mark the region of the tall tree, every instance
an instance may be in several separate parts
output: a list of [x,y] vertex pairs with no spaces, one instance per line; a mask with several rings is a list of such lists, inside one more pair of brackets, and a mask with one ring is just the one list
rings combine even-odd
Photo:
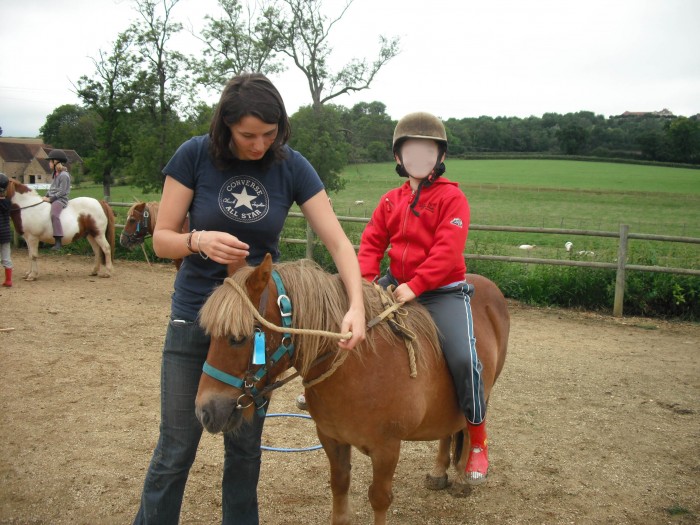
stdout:
[[268,31],[264,17],[248,4],[244,8],[240,0],[217,0],[224,13],[223,18],[216,18],[210,15],[205,16],[206,25],[199,38],[204,44],[204,59],[195,61],[200,75],[199,81],[208,87],[218,90],[231,77],[246,72],[258,72],[268,75],[278,73],[284,70],[282,63],[275,55],[274,32]]
[[124,163],[124,148],[127,137],[125,133],[125,125],[126,115],[132,107],[138,96],[133,80],[136,65],[134,55],[130,52],[132,33],[128,31],[119,34],[110,53],[100,50],[97,58],[92,58],[95,69],[93,76],[82,76],[78,82],[77,92],[86,106],[92,109],[99,117],[97,132],[97,142],[99,146],[94,155],[88,161],[89,169],[95,173],[95,182],[102,182],[104,198],[110,199],[113,170]]
[[[150,132],[155,134],[155,140],[134,142],[134,147],[147,147],[148,151],[137,155],[144,160],[148,159],[147,165],[132,166],[131,174],[134,182],[144,188],[157,189],[161,187],[163,179],[161,171],[182,138],[181,133],[169,133],[181,129],[175,125],[179,120],[176,110],[181,103],[187,103],[195,96],[188,59],[181,53],[171,48],[170,42],[173,37],[182,30],[182,24],[173,20],[173,10],[180,0],[134,0],[140,19],[135,22],[129,30],[132,34],[139,54],[144,64],[143,69],[135,76],[138,83],[143,89],[137,104],[150,115],[152,121],[145,126]],[[138,135],[142,135],[144,128],[140,127]]]
[[335,24],[339,22],[352,4],[354,0],[346,0],[345,4],[336,18],[329,18],[321,13],[322,0],[280,0],[281,8],[269,8],[264,11],[267,25],[265,29],[271,32],[275,50],[289,56],[293,61],[295,66],[306,76],[314,109],[341,95],[368,89],[377,74],[384,65],[399,53],[399,39],[380,36],[380,48],[376,59],[371,63],[364,59],[353,59],[336,72],[332,72],[329,59],[333,49],[329,43],[329,36]]

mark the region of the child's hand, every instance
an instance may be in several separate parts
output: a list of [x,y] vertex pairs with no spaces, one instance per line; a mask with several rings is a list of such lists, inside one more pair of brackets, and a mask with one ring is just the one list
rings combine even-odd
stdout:
[[401,283],[394,291],[394,297],[397,302],[407,302],[415,299],[416,295],[406,283]]

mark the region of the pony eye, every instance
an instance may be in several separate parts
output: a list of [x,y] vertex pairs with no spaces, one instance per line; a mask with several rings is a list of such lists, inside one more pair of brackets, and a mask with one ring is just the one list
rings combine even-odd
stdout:
[[246,336],[241,336],[239,337],[231,335],[228,340],[229,346],[240,346],[246,342],[247,338]]

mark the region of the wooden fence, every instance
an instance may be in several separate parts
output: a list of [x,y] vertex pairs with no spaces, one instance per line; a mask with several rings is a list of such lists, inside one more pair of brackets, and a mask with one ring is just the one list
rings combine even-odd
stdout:
[[[700,244],[700,238],[633,233],[630,234],[628,225],[620,225],[619,232],[549,228],[498,226],[471,224],[469,229],[474,231],[517,232],[579,236],[618,238],[617,261],[612,262],[574,261],[570,260],[473,254],[465,253],[464,257],[468,260],[483,260],[519,263],[584,267],[616,270],[616,281],[613,310],[613,315],[620,318],[623,314],[624,293],[627,271],[641,271],[700,276],[700,270],[680,268],[627,264],[629,240],[634,239],[640,240]],[[306,245],[306,258],[313,259],[314,246],[316,241],[313,232],[307,224],[305,239],[287,238],[281,238],[282,242]],[[367,223],[370,219],[346,216],[337,216],[340,222]],[[130,207],[132,203],[121,203],[115,202],[109,204],[114,207]],[[290,212],[288,217],[303,218],[303,214],[296,212]],[[122,229],[124,225],[116,225]]]

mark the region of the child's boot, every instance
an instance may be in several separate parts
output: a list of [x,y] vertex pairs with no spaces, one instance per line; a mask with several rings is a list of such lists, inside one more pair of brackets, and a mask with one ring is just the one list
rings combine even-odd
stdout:
[[50,250],[57,251],[62,249],[62,237],[60,236],[54,236],[55,242],[54,246]]
[[478,425],[466,424],[470,439],[469,454],[465,469],[465,475],[467,479],[467,483],[471,485],[477,485],[486,481],[489,466],[486,428],[485,421]]
[[10,287],[12,286],[12,268],[5,268],[5,280],[1,286]]

